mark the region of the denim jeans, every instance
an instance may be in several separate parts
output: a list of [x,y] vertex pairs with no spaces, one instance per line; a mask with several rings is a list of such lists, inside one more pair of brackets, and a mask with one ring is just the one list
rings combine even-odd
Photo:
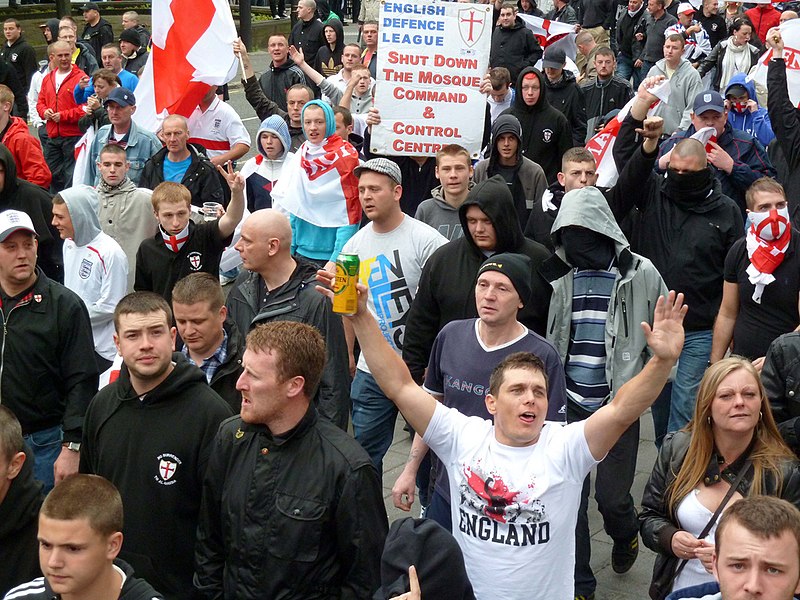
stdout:
[[667,428],[667,432],[674,432],[686,425],[693,416],[699,384],[707,368],[712,344],[712,330],[686,332],[683,349],[679,358],[676,376],[672,386],[672,392],[670,410],[670,415]]
[[626,81],[633,80],[632,86],[633,86],[634,94],[642,80],[642,78],[640,70],[634,67],[632,58],[620,54],[617,57],[616,75]]
[[354,436],[368,454],[379,473],[383,474],[382,461],[393,440],[394,428],[398,411],[396,407],[385,395],[370,373],[357,369],[356,374],[351,386],[351,397],[353,405],[352,417]]
[[[638,419],[622,435],[603,460],[597,465],[595,485],[595,499],[603,519],[604,531],[616,542],[627,543],[638,534],[638,520],[630,490],[634,479],[637,459],[640,426]],[[591,544],[588,515],[588,508],[591,475],[587,475],[584,481],[575,532],[576,545],[575,580],[575,594],[588,596],[595,592],[596,580],[590,565],[591,553]],[[586,419],[590,414],[568,403],[568,422]]]
[[62,449],[61,444],[63,435],[60,425],[33,433],[23,437],[30,447],[34,456],[34,478],[43,484],[43,492],[45,496],[54,486],[54,464]]
[[452,533],[452,519],[451,506],[443,496],[438,492],[434,490],[432,493],[430,503],[426,510],[425,517],[436,522],[449,532]]

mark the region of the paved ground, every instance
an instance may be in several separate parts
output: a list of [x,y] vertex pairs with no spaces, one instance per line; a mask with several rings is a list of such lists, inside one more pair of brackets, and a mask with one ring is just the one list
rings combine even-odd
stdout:
[[[625,575],[616,575],[610,567],[611,540],[603,531],[601,518],[593,501],[590,504],[590,525],[593,542],[592,566],[598,581],[596,600],[645,600],[651,576],[654,554],[640,545],[640,555],[633,569]],[[394,442],[384,460],[384,495],[387,512],[391,521],[409,515],[392,506],[391,487],[403,468],[410,446],[408,435],[402,428],[403,422],[399,417]],[[640,502],[643,489],[656,458],[651,417],[648,412],[642,419],[641,436],[636,478],[633,489],[633,496],[636,503]],[[239,112],[252,136],[255,148],[255,136],[259,123],[254,111],[246,101],[241,87],[238,82],[231,87],[231,104]],[[267,52],[252,52],[251,57],[255,71],[260,74],[268,65],[270,60]],[[357,27],[346,26],[346,41],[356,41]],[[416,503],[411,514],[419,515],[419,507]],[[252,150],[248,157],[256,151]]]

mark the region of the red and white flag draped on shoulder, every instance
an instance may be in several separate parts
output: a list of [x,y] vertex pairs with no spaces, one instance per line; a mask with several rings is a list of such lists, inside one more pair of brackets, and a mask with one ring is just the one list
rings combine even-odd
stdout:
[[210,86],[220,86],[230,81],[237,75],[238,61],[231,46],[237,37],[236,27],[227,0],[152,0],[152,49],[136,91],[137,109],[133,118],[139,126],[156,131],[164,117],[170,114],[179,114],[188,118]]

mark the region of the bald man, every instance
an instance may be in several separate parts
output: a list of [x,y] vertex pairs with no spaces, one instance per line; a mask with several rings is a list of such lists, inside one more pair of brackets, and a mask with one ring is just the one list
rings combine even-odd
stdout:
[[347,348],[341,318],[332,312],[330,304],[325,297],[315,291],[317,266],[303,258],[291,255],[292,233],[288,218],[274,209],[264,209],[252,213],[242,226],[241,238],[235,247],[241,256],[244,268],[251,272],[245,277],[241,277],[227,298],[228,315],[245,335],[258,324],[279,320],[304,322],[314,326],[322,333],[326,343],[327,358],[320,385],[314,399],[319,413],[343,429],[347,428],[350,409],[350,383]]
[[792,10],[787,10],[782,13],[779,20],[781,24],[782,23],[789,20],[796,19],[798,18],[798,13]]

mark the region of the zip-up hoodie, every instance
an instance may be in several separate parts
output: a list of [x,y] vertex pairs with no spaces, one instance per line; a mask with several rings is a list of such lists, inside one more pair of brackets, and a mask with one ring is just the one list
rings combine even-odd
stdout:
[[[703,89],[700,76],[695,68],[685,59],[681,58],[680,62],[670,79],[670,91],[667,103],[661,101],[654,109],[653,116],[658,116],[664,118],[664,133],[671,134],[679,130],[686,130],[691,124],[691,116],[694,99]],[[660,76],[667,78],[666,59],[661,58],[648,72],[647,77]]]
[[[245,181],[245,196],[247,209],[251,212],[264,208],[272,208],[271,190],[277,182],[281,174],[287,158],[291,155],[290,149],[292,141],[287,124],[279,115],[273,115],[263,120],[256,135],[256,146],[259,153],[246,161],[241,170],[241,174]],[[266,132],[272,133],[278,136],[283,147],[282,153],[274,160],[269,159],[261,144],[261,135]]]
[[[540,165],[545,173],[548,183],[555,181],[561,166],[561,157],[572,145],[572,136],[570,124],[564,114],[549,104],[547,88],[543,74],[532,66],[522,70],[516,84],[517,91],[512,106],[501,114],[512,114],[518,119],[522,127],[522,151],[523,155]],[[522,86],[523,78],[529,73],[534,73],[539,80],[541,94],[534,105],[528,106],[523,99]]]
[[564,194],[551,232],[556,247],[555,254],[545,261],[540,270],[553,289],[549,310],[547,336],[559,352],[561,360],[565,361],[569,350],[572,320],[573,284],[573,269],[566,257],[560,237],[560,230],[569,226],[577,226],[597,232],[613,241],[618,271],[610,299],[605,330],[606,379],[613,397],[621,386],[639,372],[650,355],[644,335],[639,324],[645,322],[652,324],[655,305],[660,295],[666,295],[668,291],[659,273],[650,260],[630,251],[629,243],[620,229],[603,193],[595,187],[590,186]]
[[[163,596],[158,592],[145,580],[135,577],[133,568],[120,558],[114,560],[114,565],[124,573],[125,577],[123,585],[118,597],[119,600],[163,600]],[[53,590],[45,578],[41,577],[17,587],[9,592],[9,597],[31,600],[52,600],[60,598]]]
[[113,339],[114,329],[113,319],[115,307],[127,292],[128,272],[128,262],[124,251],[116,241],[101,230],[98,214],[99,208],[99,199],[95,189],[85,185],[77,185],[62,191],[59,195],[66,204],[74,231],[74,237],[65,241],[63,246],[65,285],[81,297],[89,313],[96,353],[108,360],[113,360],[117,353]]
[[[442,235],[451,241],[462,237],[463,233],[459,212],[459,207],[454,207],[445,201],[443,193],[443,186],[439,185],[431,190],[431,198],[424,200],[417,208],[414,218],[427,224],[435,229]],[[469,190],[473,187],[475,183],[469,182]]]
[[[758,139],[765,148],[775,137],[771,124],[770,117],[767,109],[759,105],[755,113],[747,110],[743,113],[737,112],[733,108],[729,109],[727,119],[733,129],[745,131]],[[726,98],[733,86],[743,86],[747,91],[750,99],[758,103],[754,82],[743,73],[737,73],[730,80],[724,94]]]
[[[421,381],[435,337],[444,325],[453,320],[478,317],[474,289],[475,280],[479,267],[487,257],[497,253],[512,252],[526,255],[531,259],[532,291],[531,300],[519,311],[518,320],[537,333],[544,335],[550,288],[538,273],[538,268],[550,254],[543,246],[523,236],[508,186],[501,176],[495,176],[475,185],[458,211],[464,236],[446,244],[433,253],[424,266],[415,299],[409,312],[402,356],[416,380]],[[471,206],[477,206],[491,220],[496,238],[495,249],[485,252],[478,247],[468,229],[466,214]]]
[[211,445],[220,423],[232,414],[230,406],[208,386],[205,375],[178,351],[171,355],[175,366],[163,382],[141,397],[132,387],[128,369],[123,365],[118,380],[99,391],[87,409],[80,460],[80,472],[100,475],[110,480],[119,490],[125,506],[124,543],[120,557],[129,562],[138,574],[172,599],[193,599],[194,552],[203,481]]

